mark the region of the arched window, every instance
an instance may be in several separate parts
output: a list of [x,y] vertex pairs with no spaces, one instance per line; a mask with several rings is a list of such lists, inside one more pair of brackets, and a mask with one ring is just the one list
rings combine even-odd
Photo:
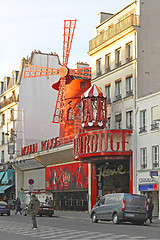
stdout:
[[68,111],[68,120],[74,120],[74,109],[70,108]]
[[83,81],[81,82],[80,83],[80,88],[83,88],[84,90],[85,86],[85,82]]

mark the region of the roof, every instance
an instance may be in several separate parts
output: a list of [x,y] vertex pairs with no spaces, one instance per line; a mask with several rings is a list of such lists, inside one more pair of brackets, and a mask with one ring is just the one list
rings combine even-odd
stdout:
[[91,86],[87,91],[82,94],[81,98],[94,97],[104,97],[103,94],[99,88],[98,88],[95,84]]

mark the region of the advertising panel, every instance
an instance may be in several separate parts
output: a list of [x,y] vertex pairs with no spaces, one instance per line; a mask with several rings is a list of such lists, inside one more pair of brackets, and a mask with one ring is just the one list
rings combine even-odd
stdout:
[[87,189],[88,187],[88,164],[85,164],[81,162],[77,163],[67,164],[49,167],[46,167],[45,172],[46,186],[46,190],[70,190]]

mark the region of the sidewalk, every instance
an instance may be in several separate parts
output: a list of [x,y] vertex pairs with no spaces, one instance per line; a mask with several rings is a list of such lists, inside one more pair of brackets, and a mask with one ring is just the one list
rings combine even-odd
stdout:
[[[53,214],[57,217],[62,218],[79,219],[77,220],[91,221],[90,216],[88,212],[82,212],[66,211],[55,211],[55,214]],[[149,223],[149,222],[148,220],[146,224],[148,225],[157,226],[157,225],[160,226],[160,219],[156,218],[153,217],[153,223]]]

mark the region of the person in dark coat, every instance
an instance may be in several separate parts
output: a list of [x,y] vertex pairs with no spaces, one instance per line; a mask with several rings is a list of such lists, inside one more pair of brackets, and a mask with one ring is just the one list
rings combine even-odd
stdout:
[[95,198],[95,205],[97,205],[100,199],[100,196],[97,196],[96,200]]
[[152,214],[154,207],[153,203],[150,201],[150,198],[147,199],[148,207],[148,214],[147,219],[151,220],[150,221],[151,224],[152,222]]
[[18,197],[15,203],[15,211],[16,209],[15,215],[16,213],[16,216],[19,211],[22,216],[22,214],[21,210],[22,212],[21,203],[21,202],[19,198]]
[[32,229],[35,230],[37,229],[37,225],[36,216],[38,213],[40,205],[40,203],[38,199],[34,193],[31,197],[30,204],[29,202],[28,209],[28,214],[31,215],[32,219],[33,226]]

